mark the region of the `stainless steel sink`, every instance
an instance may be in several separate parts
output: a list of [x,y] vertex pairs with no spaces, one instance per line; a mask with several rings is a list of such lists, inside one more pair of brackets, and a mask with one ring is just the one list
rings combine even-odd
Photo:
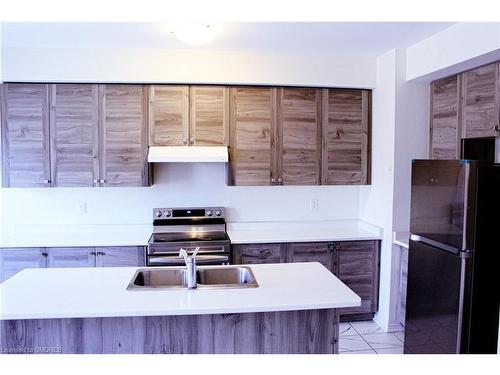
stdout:
[[[243,266],[222,266],[220,267],[198,267],[197,272],[197,289],[241,288],[252,288],[259,287],[251,268]],[[187,273],[185,268],[150,268],[137,270],[127,288],[127,290],[181,289],[187,289]]]

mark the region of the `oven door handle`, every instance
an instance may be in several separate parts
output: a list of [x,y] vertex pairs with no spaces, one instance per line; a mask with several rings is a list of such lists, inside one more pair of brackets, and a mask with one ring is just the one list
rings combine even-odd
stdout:
[[[166,265],[177,265],[181,266],[185,265],[184,259],[176,256],[164,256],[162,257],[157,256],[148,258],[148,263],[152,265],[157,265],[161,264]],[[202,264],[208,262],[229,262],[229,256],[213,255],[201,255],[196,257],[197,264]]]

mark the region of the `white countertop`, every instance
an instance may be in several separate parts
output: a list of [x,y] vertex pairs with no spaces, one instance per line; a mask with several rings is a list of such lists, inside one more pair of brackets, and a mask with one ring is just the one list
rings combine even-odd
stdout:
[[303,242],[341,241],[364,240],[378,240],[382,238],[381,229],[370,224],[356,220],[340,220],[336,221],[320,221],[298,222],[266,222],[244,223],[227,223],[227,231],[232,244],[261,243]]
[[222,289],[127,291],[126,288],[138,268],[133,267],[119,268],[72,268],[26,269],[0,284],[0,320],[19,319],[69,318],[102,317],[182,315],[282,311],[348,307],[360,306],[361,299],[335,276],[318,262],[309,263],[291,263],[250,265],[260,287],[243,289]]
[[410,233],[408,232],[394,232],[393,243],[407,249],[409,248],[409,239]]
[[[103,246],[146,246],[152,232],[152,225],[28,225],[17,227],[8,231],[4,230],[0,231],[0,247],[80,247]],[[337,220],[335,221],[276,222],[261,222],[227,223],[227,232],[233,244],[256,243],[299,242],[344,241],[355,240],[366,240],[381,239],[382,232],[380,228],[358,220]]]
[[110,246],[146,246],[152,232],[152,225],[29,225],[16,228],[14,231],[3,231],[0,234],[0,247],[77,247]]

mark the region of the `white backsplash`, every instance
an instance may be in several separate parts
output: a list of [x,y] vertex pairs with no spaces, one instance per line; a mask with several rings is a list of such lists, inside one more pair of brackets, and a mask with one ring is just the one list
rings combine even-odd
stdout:
[[[186,207],[219,205],[227,208],[227,221],[238,221],[317,220],[358,219],[359,187],[353,186],[310,186],[306,187],[294,186],[270,187],[230,187],[225,184],[225,165],[221,163],[208,164],[198,163],[189,164],[173,163],[155,166],[155,183],[152,187],[136,188],[70,188],[2,189],[2,211],[3,227],[9,227],[30,224],[151,224],[152,207]],[[318,201],[318,209],[311,209],[311,198]],[[86,212],[81,213],[84,204]]]

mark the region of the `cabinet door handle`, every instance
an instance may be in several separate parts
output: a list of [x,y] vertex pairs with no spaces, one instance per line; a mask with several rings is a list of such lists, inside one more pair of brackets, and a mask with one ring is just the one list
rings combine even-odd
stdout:
[[96,252],[95,251],[91,251],[90,254],[91,255],[96,255]]
[[105,181],[104,179],[100,179],[99,182],[100,183],[102,184],[106,182]]
[[281,177],[280,176],[277,180],[277,181],[279,185],[283,185],[283,178]]
[[47,252],[43,252],[40,254],[44,257],[47,257],[48,255],[48,253]]
[[274,178],[271,178],[271,184],[273,184],[273,186],[276,182],[276,178],[272,177]]
[[186,138],[185,137],[182,141],[182,142],[184,145],[188,145],[188,139]]
[[191,145],[195,145],[196,141],[196,140],[194,137],[190,139],[190,143]]
[[50,184],[51,181],[48,179],[44,179],[42,182],[45,184]]
[[104,252],[99,251],[98,253],[97,251],[97,255],[103,256],[107,254]]

